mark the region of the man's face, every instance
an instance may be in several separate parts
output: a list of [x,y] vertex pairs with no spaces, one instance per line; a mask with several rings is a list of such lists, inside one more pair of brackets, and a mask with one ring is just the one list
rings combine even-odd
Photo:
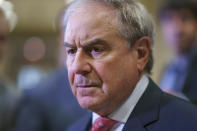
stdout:
[[75,95],[80,105],[84,108],[91,110],[100,114],[105,115],[110,113],[118,107],[131,93],[136,84],[139,79],[138,71],[137,66],[137,57],[135,49],[129,49],[129,48],[126,42],[118,33],[117,20],[115,14],[111,8],[101,5],[96,5],[92,4],[90,5],[85,5],[70,15],[65,33],[64,40],[65,45],[67,54],[67,63],[68,73],[69,79],[73,94]]
[[162,28],[164,35],[165,39],[177,52],[178,53],[185,53],[189,51],[192,47],[194,43],[197,31],[197,20],[193,13],[190,10],[186,9],[182,9],[178,10],[171,10],[167,11],[162,19],[161,24],[162,24]]

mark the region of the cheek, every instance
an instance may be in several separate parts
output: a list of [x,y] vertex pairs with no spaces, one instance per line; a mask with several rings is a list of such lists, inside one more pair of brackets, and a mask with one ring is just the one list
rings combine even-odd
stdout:
[[76,89],[73,85],[74,79],[74,75],[70,67],[72,67],[67,64],[68,77],[70,85],[70,87],[74,95],[76,94]]
[[72,85],[73,81],[72,83],[72,72],[73,71],[69,70],[69,68],[67,68],[68,70],[68,76],[70,84]]
[[103,84],[102,89],[105,95],[105,101],[111,102],[115,102],[120,104],[123,101],[129,96],[135,86],[137,79],[138,79],[137,66],[133,66],[129,67],[128,65],[119,64],[117,63],[115,64],[105,64],[107,65],[103,66],[99,68],[102,69],[102,74],[99,74],[103,81]]
[[67,67],[68,72],[68,76],[69,82],[72,88],[72,82],[73,84],[72,79],[72,73],[70,69],[68,68]]
[[[125,84],[127,83],[134,78],[131,78],[137,76],[137,63],[132,61],[133,62],[126,60],[127,62],[126,64],[124,59],[121,60],[111,61],[107,62],[104,64],[96,64],[97,66],[97,71],[100,78],[102,78],[104,88],[104,92],[108,92],[108,90],[111,90],[116,87],[119,88]],[[127,64],[130,63],[132,64],[130,65],[131,64]]]
[[95,67],[99,78],[102,79],[104,85],[105,84],[109,82],[110,82],[110,79],[111,81],[113,77],[117,77],[115,76],[114,75],[114,71],[115,73],[114,66],[112,66],[112,63],[108,62],[104,63],[103,65],[102,61],[100,65],[100,63],[97,63]]
[[73,74],[74,76],[72,69],[71,60],[70,62],[67,58],[66,65],[68,73],[68,76],[70,84],[72,85],[73,81]]

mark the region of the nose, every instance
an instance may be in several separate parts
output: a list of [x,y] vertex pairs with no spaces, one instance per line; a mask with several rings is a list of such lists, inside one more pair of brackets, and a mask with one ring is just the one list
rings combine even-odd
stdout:
[[72,64],[72,71],[76,74],[80,74],[85,75],[91,72],[91,65],[90,65],[88,56],[82,51],[78,51],[76,54],[76,55]]

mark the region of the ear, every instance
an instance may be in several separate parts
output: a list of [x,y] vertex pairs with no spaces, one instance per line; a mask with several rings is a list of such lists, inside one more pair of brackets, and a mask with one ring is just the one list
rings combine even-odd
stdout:
[[151,41],[149,37],[144,37],[140,38],[140,39],[136,41],[135,46],[135,47],[137,54],[137,66],[138,70],[140,73],[144,71],[145,66],[147,65],[150,52],[151,45]]

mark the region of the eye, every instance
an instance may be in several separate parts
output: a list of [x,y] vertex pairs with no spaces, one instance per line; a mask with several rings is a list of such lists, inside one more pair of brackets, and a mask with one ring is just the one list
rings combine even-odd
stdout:
[[103,51],[103,49],[99,47],[94,47],[92,50],[92,52],[97,52],[98,53]]
[[93,47],[90,52],[92,57],[97,58],[103,55],[104,51],[105,50],[101,47]]
[[69,55],[74,55],[76,53],[76,49],[72,48],[67,48],[66,50],[66,54]]

